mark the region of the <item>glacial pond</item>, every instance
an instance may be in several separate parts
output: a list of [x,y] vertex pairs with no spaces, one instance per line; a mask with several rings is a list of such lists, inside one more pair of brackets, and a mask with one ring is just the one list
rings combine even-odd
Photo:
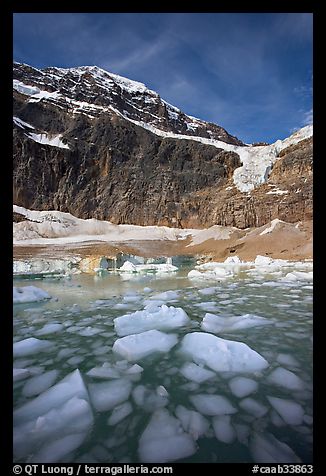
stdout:
[[[40,302],[14,304],[14,443],[14,461],[37,463],[55,462],[106,463],[172,462],[217,463],[255,462],[312,463],[312,395],[312,263],[291,263],[277,267],[239,267],[226,277],[208,275],[189,278],[187,273],[195,267],[191,261],[174,258],[173,262],[178,268],[177,272],[163,273],[101,272],[95,275],[77,274],[67,277],[44,277],[14,278],[14,287],[35,286],[47,292],[53,298]],[[117,317],[141,312],[114,322]]]

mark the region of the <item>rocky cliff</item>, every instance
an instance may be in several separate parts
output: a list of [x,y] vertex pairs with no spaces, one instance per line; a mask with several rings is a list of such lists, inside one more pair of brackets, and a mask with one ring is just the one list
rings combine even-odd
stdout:
[[[242,228],[262,225],[275,218],[293,222],[312,218],[312,138],[305,135],[275,148],[268,146],[248,147],[221,127],[188,116],[161,99],[158,94],[143,85],[93,67],[67,69],[51,68],[41,70],[14,63],[14,179],[13,202],[30,209],[66,211],[80,218],[96,218],[113,222],[146,225],[158,224],[179,227],[208,227],[214,224],[230,225]],[[252,177],[250,158],[254,149],[258,169],[263,163],[264,178],[254,177],[247,192],[234,179],[234,171],[243,169],[247,187]]]

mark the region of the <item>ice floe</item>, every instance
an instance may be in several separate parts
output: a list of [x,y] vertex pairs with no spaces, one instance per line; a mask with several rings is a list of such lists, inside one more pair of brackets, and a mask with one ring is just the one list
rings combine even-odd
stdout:
[[185,407],[181,405],[178,405],[175,410],[175,414],[180,421],[185,432],[189,433],[196,441],[200,437],[206,434],[208,430],[210,425],[208,420],[202,415],[196,411],[190,410]]
[[15,382],[26,379],[29,375],[30,377],[30,373],[29,369],[13,368],[13,382]]
[[93,423],[93,417],[89,401],[88,393],[79,371],[75,370],[58,383],[42,393],[37,397],[14,410],[14,453],[16,458],[27,458],[32,463],[61,462],[63,458],[82,444],[91,428]]
[[118,317],[119,318],[114,319],[114,326],[118,336],[125,336],[127,335],[141,333],[145,331],[153,329],[162,330],[167,330],[181,327],[189,323],[190,320],[185,312],[182,308],[176,308],[172,306],[169,307],[164,304],[160,307],[152,307],[150,305],[143,310],[134,312],[134,313]]
[[42,340],[31,337],[15,343],[13,345],[13,357],[21,357],[41,352],[45,352],[52,348],[54,344],[47,340]]
[[216,374],[210,370],[204,368],[192,362],[186,362],[180,369],[180,373],[187,379],[197,383],[201,383],[208,380],[213,378],[216,377]]
[[99,412],[107,411],[113,409],[117,405],[127,400],[131,391],[131,382],[126,379],[115,379],[113,381],[95,384],[89,384],[88,388],[92,404]]
[[197,394],[189,397],[190,400],[198,411],[202,414],[212,416],[217,415],[221,415],[232,414],[237,412],[237,410],[230,402],[226,397],[219,395],[201,394]]
[[213,426],[215,435],[217,439],[224,443],[230,444],[234,441],[236,437],[236,433],[230,421],[231,421],[231,417],[228,415],[220,415],[222,416],[217,416],[213,418]]
[[28,397],[37,395],[43,392],[53,385],[58,376],[59,372],[56,370],[51,370],[36,376],[29,379],[25,384],[22,390],[22,394]]
[[137,406],[141,407],[144,411],[148,412],[152,412],[160,408],[165,407],[168,403],[168,394],[164,392],[155,391],[147,386],[143,385],[137,385],[132,391],[132,396]]
[[46,300],[52,297],[45,291],[35,286],[25,286],[23,287],[13,287],[13,303],[17,304],[22,303],[34,302]]
[[289,400],[270,396],[266,396],[272,406],[276,411],[283,419],[284,421],[290,425],[298,425],[302,424],[303,419],[304,415],[304,411],[301,405],[293,400]]
[[45,324],[42,328],[35,332],[35,335],[39,336],[51,334],[59,332],[64,328],[63,324],[55,323],[47,323],[49,324]]
[[126,402],[114,408],[110,417],[109,417],[107,422],[109,426],[111,426],[115,425],[124,419],[129,415],[131,414],[133,410],[132,406],[130,402]]
[[288,370],[281,367],[279,367],[274,370],[268,375],[267,380],[269,383],[274,384],[286,388],[290,390],[302,390],[304,387],[304,382],[296,375],[292,372]]
[[258,433],[254,433],[250,440],[249,448],[252,456],[255,463],[300,463],[301,461],[298,457],[288,445],[276,439],[274,435],[266,432],[262,434]]
[[257,391],[258,387],[258,383],[254,380],[244,377],[235,377],[229,381],[229,386],[231,390],[231,391],[236,397],[241,398],[245,397],[250,394]]
[[206,313],[201,323],[201,327],[204,331],[209,332],[217,333],[226,332],[260,326],[273,324],[273,321],[263,317],[251,314],[245,314],[241,316],[228,316],[228,317]]
[[239,406],[247,412],[251,414],[257,418],[259,418],[265,415],[268,411],[268,407],[267,407],[253,398],[247,397],[240,401]]
[[151,330],[137,334],[132,334],[116,340],[113,346],[113,351],[121,355],[128,360],[131,361],[139,360],[155,352],[168,352],[177,342],[177,336],[173,334],[166,334],[157,330]]
[[116,271],[120,272],[135,273],[149,273],[147,272],[154,273],[167,273],[174,272],[178,270],[178,268],[172,264],[168,263],[154,264],[155,263],[141,264],[134,264],[128,261],[127,261]]
[[183,337],[181,345],[181,352],[186,355],[191,357],[197,364],[204,364],[213,370],[219,372],[224,371],[247,372],[255,372],[265,369],[269,364],[263,357],[244,343],[223,339],[211,334],[198,332],[189,333]]
[[192,437],[183,431],[179,420],[174,417],[165,409],[158,409],[152,416],[148,424],[140,438],[138,451],[140,461],[148,463],[163,463],[178,460],[190,456],[196,452],[196,446]]

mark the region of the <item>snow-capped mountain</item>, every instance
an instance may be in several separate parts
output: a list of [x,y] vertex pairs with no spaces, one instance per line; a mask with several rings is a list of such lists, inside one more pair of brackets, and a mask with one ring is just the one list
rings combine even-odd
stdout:
[[187,116],[142,84],[93,67],[36,69],[27,65],[14,63],[13,97],[14,101],[14,204],[30,209],[68,212],[79,218],[96,218],[113,222],[141,225],[164,225],[187,228],[208,227],[216,224],[244,228],[263,225],[275,218],[292,222],[312,218],[312,126],[305,127],[284,140],[280,140],[271,145],[247,146],[219,126]]
[[152,126],[160,130],[192,136],[214,139],[237,145],[244,145],[241,141],[230,134],[222,127],[187,115],[177,108],[163,100],[158,93],[149,89],[143,84],[108,72],[96,66],[86,66],[66,69],[51,67],[40,70],[24,64],[14,63],[13,73],[14,77],[13,87],[18,92],[30,97],[29,102],[37,102],[41,100],[57,106],[73,114],[84,114],[91,118],[98,118],[103,114],[111,111],[123,115],[125,118]]

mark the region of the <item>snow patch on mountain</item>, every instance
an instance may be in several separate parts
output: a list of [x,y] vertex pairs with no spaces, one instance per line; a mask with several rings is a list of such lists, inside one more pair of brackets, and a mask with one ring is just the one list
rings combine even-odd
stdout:
[[38,134],[32,133],[27,133],[26,136],[34,141],[44,145],[47,145],[56,147],[64,149],[69,149],[69,146],[63,142],[62,143],[61,137],[63,136],[59,135],[53,136],[51,137],[49,134],[45,133]]
[[[69,81],[76,84],[70,89],[72,90],[83,81],[89,87],[93,84],[102,89],[105,96],[112,99],[120,89],[128,94],[124,98],[125,103],[131,107],[134,113],[132,119],[129,112],[125,111],[121,112],[111,105],[106,106],[94,104],[91,102],[79,101],[68,96],[58,91],[51,92],[15,79],[13,83],[13,88],[22,94],[30,96],[29,102],[37,102],[43,100],[55,102],[57,107],[62,108],[59,100],[64,101],[73,114],[86,114],[92,119],[102,112],[113,112],[126,120],[159,136],[165,138],[192,140],[227,151],[234,152],[239,155],[242,165],[234,171],[233,180],[236,187],[243,193],[249,193],[256,187],[266,182],[275,161],[280,151],[313,135],[313,125],[304,127],[287,138],[266,146],[260,146],[234,145],[220,140],[165,131],[157,127],[162,125],[162,118],[152,113],[153,111],[137,107],[141,98],[147,103],[159,104],[164,105],[172,124],[183,116],[182,124],[194,134],[198,128],[209,124],[194,117],[185,115],[177,108],[162,100],[156,92],[149,89],[143,84],[106,71],[96,66],[84,66],[82,67],[65,69],[61,68],[48,68],[43,71],[34,69],[38,76],[41,72],[42,77],[54,78],[52,88],[60,88],[58,81],[69,75]],[[38,142],[45,143],[59,147],[68,148],[65,144],[59,142],[60,137],[51,142],[44,142],[45,137],[38,138]],[[133,119],[142,117],[142,113],[153,118],[154,125],[146,121]],[[286,191],[271,191],[270,193],[280,194]],[[212,138],[213,132],[206,128],[207,132]],[[28,134],[31,139],[36,140],[36,138]],[[45,84],[39,81],[39,84]]]

